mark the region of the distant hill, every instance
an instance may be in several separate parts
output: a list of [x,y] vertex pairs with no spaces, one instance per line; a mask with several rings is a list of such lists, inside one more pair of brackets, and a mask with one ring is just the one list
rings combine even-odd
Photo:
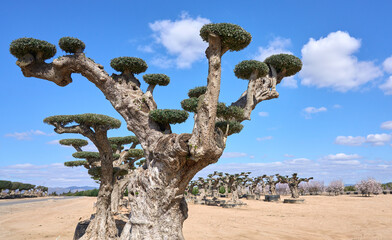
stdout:
[[91,190],[99,187],[83,186],[72,186],[70,187],[63,188],[59,187],[49,187],[48,192],[50,194],[54,192],[58,193],[56,194],[66,193],[70,191],[73,192],[80,191]]

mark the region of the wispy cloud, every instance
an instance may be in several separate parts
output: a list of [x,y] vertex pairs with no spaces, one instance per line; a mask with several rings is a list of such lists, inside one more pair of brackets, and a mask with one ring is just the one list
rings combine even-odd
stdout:
[[383,129],[388,130],[392,130],[392,121],[385,121],[387,122],[383,122],[380,127]]
[[327,108],[325,107],[315,108],[317,107],[305,107],[307,108],[303,109],[303,113],[304,113],[306,119],[308,119],[312,118],[312,115],[318,113],[327,111]]
[[49,134],[39,130],[29,130],[31,131],[21,132],[8,133],[3,136],[8,137],[14,138],[18,140],[29,140],[33,139],[33,136],[53,136],[54,134],[55,133],[51,133]]
[[268,112],[259,112],[258,115],[262,117],[266,117],[270,115],[269,114]]
[[359,136],[355,137],[351,136],[338,136],[335,140],[335,144],[341,145],[356,146],[360,146],[366,143],[369,143],[370,145],[377,146],[382,146],[386,144],[391,141],[392,137],[392,135],[390,134],[383,133],[379,134],[369,134],[365,137]]
[[259,137],[255,139],[258,141],[262,141],[274,139],[273,138],[272,136],[266,136],[264,137]]

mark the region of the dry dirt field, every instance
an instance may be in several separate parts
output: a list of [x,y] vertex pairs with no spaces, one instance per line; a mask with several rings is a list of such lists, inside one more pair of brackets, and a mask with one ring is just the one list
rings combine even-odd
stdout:
[[[375,197],[341,196],[334,197],[324,196],[305,196],[305,204],[294,204],[273,203],[258,201],[244,201],[249,205],[236,209],[225,209],[218,207],[189,204],[189,216],[184,225],[184,235],[187,240],[226,239],[282,240],[286,239],[295,240],[311,240],[324,239],[343,240],[347,239],[354,240],[392,240],[392,195],[380,195]],[[31,240],[46,239],[72,239],[74,229],[79,219],[87,218],[93,210],[94,198],[83,197],[74,199],[58,200],[53,199],[46,201],[7,205],[1,204],[7,201],[22,201],[20,200],[0,200],[0,239],[21,240],[27,239]]]

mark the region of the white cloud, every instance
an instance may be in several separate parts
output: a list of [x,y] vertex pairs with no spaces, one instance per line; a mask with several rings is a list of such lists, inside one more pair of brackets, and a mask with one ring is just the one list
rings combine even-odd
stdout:
[[21,132],[17,132],[5,134],[5,137],[10,137],[14,138],[18,140],[31,140],[33,136],[50,136],[54,135],[53,133],[49,134],[46,133],[39,130],[29,130],[31,131]]
[[[196,61],[203,59],[205,55],[204,52],[208,45],[207,43],[203,41],[199,35],[200,30],[203,25],[210,23],[209,19],[198,17],[194,19],[190,17],[187,13],[183,13],[179,20],[174,21],[168,20],[161,20],[148,24],[154,33],[157,44],[161,44],[165,47],[169,54],[175,57],[174,61],[177,68],[189,68]],[[159,61],[152,62],[160,67],[164,65]]]
[[385,121],[387,122],[383,122],[381,125],[381,128],[384,129],[388,130],[392,130],[392,121]]
[[283,156],[288,158],[292,158],[296,156],[289,154],[284,154]]
[[390,74],[392,74],[392,56],[388,58],[383,62],[383,67],[384,71]]
[[367,143],[370,143],[375,146],[382,146],[386,143],[392,140],[392,135],[384,133],[381,134],[371,134],[367,135],[366,140]]
[[272,136],[266,136],[264,137],[259,137],[255,139],[258,141],[262,141],[274,139],[273,138]]
[[244,157],[248,156],[248,154],[239,152],[224,152],[221,157],[222,158],[235,158]]
[[269,114],[268,112],[259,112],[258,115],[262,117],[266,117],[270,115]]
[[327,111],[327,108],[323,107],[318,108],[312,107],[308,107],[304,109],[303,110],[304,114],[305,112],[305,118],[310,119],[312,115],[313,114],[320,113],[318,112],[323,112]]
[[289,88],[298,88],[297,81],[294,77],[285,77],[280,84],[280,86],[286,87]]
[[359,136],[355,137],[351,136],[337,136],[335,140],[335,144],[341,145],[358,146],[362,145],[366,141],[365,137]]
[[291,40],[285,38],[277,37],[270,41],[267,47],[266,48],[262,47],[259,47],[258,51],[259,51],[257,55],[253,58],[256,60],[263,61],[268,57],[272,55],[277,54],[283,53],[292,54],[291,52],[286,49],[291,45]]
[[336,91],[343,92],[355,89],[381,76],[382,72],[379,67],[376,67],[373,62],[367,61],[360,61],[352,54],[357,51],[358,51],[361,45],[361,41],[350,36],[347,32],[338,31],[330,33],[327,37],[316,40],[312,38],[309,41],[301,50],[303,66],[300,76],[302,77],[301,84],[308,86],[315,86],[319,88],[331,88]]
[[386,95],[392,95],[392,76],[390,76],[385,83],[381,84],[379,87],[384,93]]

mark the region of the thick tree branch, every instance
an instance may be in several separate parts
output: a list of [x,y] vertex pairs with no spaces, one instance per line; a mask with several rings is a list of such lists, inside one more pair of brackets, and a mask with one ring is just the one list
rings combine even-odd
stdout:
[[220,37],[216,35],[210,34],[208,39],[209,45],[206,51],[206,56],[209,62],[209,67],[207,81],[207,91],[200,100],[197,113],[195,117],[195,121],[191,139],[189,141],[191,157],[192,161],[197,161],[203,158],[207,154],[212,157],[214,155],[219,157],[223,150],[217,149],[217,145],[215,141],[215,127],[217,107],[220,92],[221,70],[221,56],[223,55],[221,41]]
[[159,128],[155,123],[150,123],[148,114],[151,110],[156,109],[156,104],[151,94],[145,95],[140,88],[140,82],[134,77],[132,73],[126,72],[120,75],[114,75],[111,78],[103,68],[103,66],[86,57],[82,52],[77,54],[64,56],[57,58],[51,63],[46,63],[42,61],[17,62],[25,77],[34,77],[51,81],[60,86],[65,86],[72,82],[71,73],[79,73],[85,77],[99,88],[114,107],[124,118],[128,125],[128,129],[134,133],[140,140],[144,146],[146,142],[156,140]]

